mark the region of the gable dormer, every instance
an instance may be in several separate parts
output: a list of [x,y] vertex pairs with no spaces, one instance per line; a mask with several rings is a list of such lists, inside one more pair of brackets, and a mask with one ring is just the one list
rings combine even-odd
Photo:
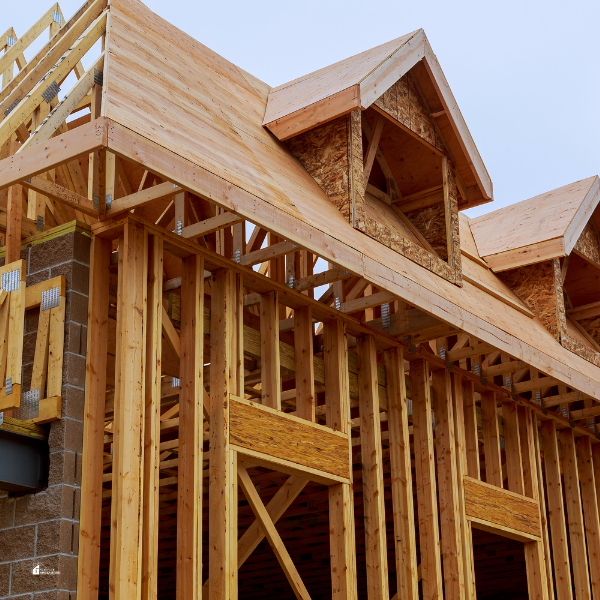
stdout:
[[475,242],[481,257],[503,282],[511,288],[543,324],[552,336],[566,348],[600,367],[600,178],[594,176],[565,186],[473,219],[470,223]]
[[461,280],[458,210],[491,200],[491,182],[423,31],[413,33],[274,89],[270,93],[263,125],[286,144],[352,226],[393,250],[450,281],[460,284]]

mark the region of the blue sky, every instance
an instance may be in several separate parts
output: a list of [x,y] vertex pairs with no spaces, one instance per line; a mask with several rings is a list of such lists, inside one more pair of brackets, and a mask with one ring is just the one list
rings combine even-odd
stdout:
[[[203,2],[184,0],[146,0],[147,6],[223,56],[274,86],[422,27],[429,38],[494,183],[495,203],[468,212],[472,216],[512,203],[600,172],[600,2],[596,0],[544,1],[443,1],[414,2],[381,0],[373,3],[332,0],[270,0]],[[0,33],[12,25],[20,36],[50,7],[50,1],[30,0],[3,5]],[[80,5],[82,0],[60,0],[61,9],[68,19]]]

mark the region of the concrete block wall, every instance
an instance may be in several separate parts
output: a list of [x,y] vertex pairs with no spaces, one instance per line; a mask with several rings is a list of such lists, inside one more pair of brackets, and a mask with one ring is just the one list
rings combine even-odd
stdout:
[[[0,491],[0,599],[39,600],[75,600],[76,583],[84,404],[85,364],[89,275],[90,238],[85,232],[73,231],[22,251],[21,256],[28,263],[27,286],[61,275],[65,276],[66,292],[65,342],[62,396],[62,419],[49,425],[50,468],[48,488],[38,493],[11,497],[5,492]],[[31,311],[26,315],[23,360],[23,378],[24,390],[29,390],[39,311]],[[56,574],[33,574],[33,570],[38,564],[42,571],[52,571]]]

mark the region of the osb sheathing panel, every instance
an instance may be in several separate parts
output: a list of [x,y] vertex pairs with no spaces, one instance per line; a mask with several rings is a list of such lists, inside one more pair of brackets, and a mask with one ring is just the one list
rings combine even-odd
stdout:
[[420,93],[415,78],[411,76],[409,72],[384,93],[374,104],[382,110],[430,144],[445,152],[445,145],[434,122],[429,115],[430,111]]
[[336,207],[349,222],[351,209],[350,196],[349,173],[348,117],[344,116],[300,135],[296,136],[285,142],[288,147],[329,198]]
[[589,260],[600,266],[600,241],[598,233],[592,222],[588,222],[583,231],[580,237],[576,243],[574,249]]
[[543,324],[556,340],[560,341],[557,318],[557,307],[554,286],[554,268],[551,260],[541,263],[499,273],[499,278],[512,289],[515,293]]
[[442,258],[434,257],[418,243],[407,237],[405,228],[397,223],[390,224],[390,220],[377,218],[377,211],[367,209],[363,172],[362,115],[359,109],[350,114],[287,140],[286,145],[327,195],[333,204],[355,228],[420,265],[454,283],[461,284],[460,252],[457,191],[453,165],[449,166],[451,214],[451,233],[453,237],[453,267],[447,265],[448,251],[444,205],[440,204],[421,218],[421,231]]
[[557,321],[560,337],[563,340],[567,335],[567,321],[564,300],[564,296],[561,265],[560,259],[556,258],[552,260],[553,275],[555,295],[556,303]]
[[600,353],[594,350],[568,335],[566,335],[562,341],[562,345],[573,353],[595,365],[600,367]]
[[443,260],[448,260],[445,211],[443,204],[408,212],[406,215],[430,244]]

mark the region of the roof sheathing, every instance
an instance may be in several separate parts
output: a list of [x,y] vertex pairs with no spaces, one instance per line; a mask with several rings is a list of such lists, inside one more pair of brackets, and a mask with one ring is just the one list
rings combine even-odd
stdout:
[[261,127],[265,95],[257,93],[239,69],[154,14],[136,0],[112,0],[105,97],[108,126],[108,147],[119,155],[144,164],[146,168],[205,197],[355,273],[425,311],[563,381],[586,394],[600,396],[600,370],[558,345],[537,322],[467,282],[462,289],[431,273],[352,228],[328,200],[324,193],[286,148]]

